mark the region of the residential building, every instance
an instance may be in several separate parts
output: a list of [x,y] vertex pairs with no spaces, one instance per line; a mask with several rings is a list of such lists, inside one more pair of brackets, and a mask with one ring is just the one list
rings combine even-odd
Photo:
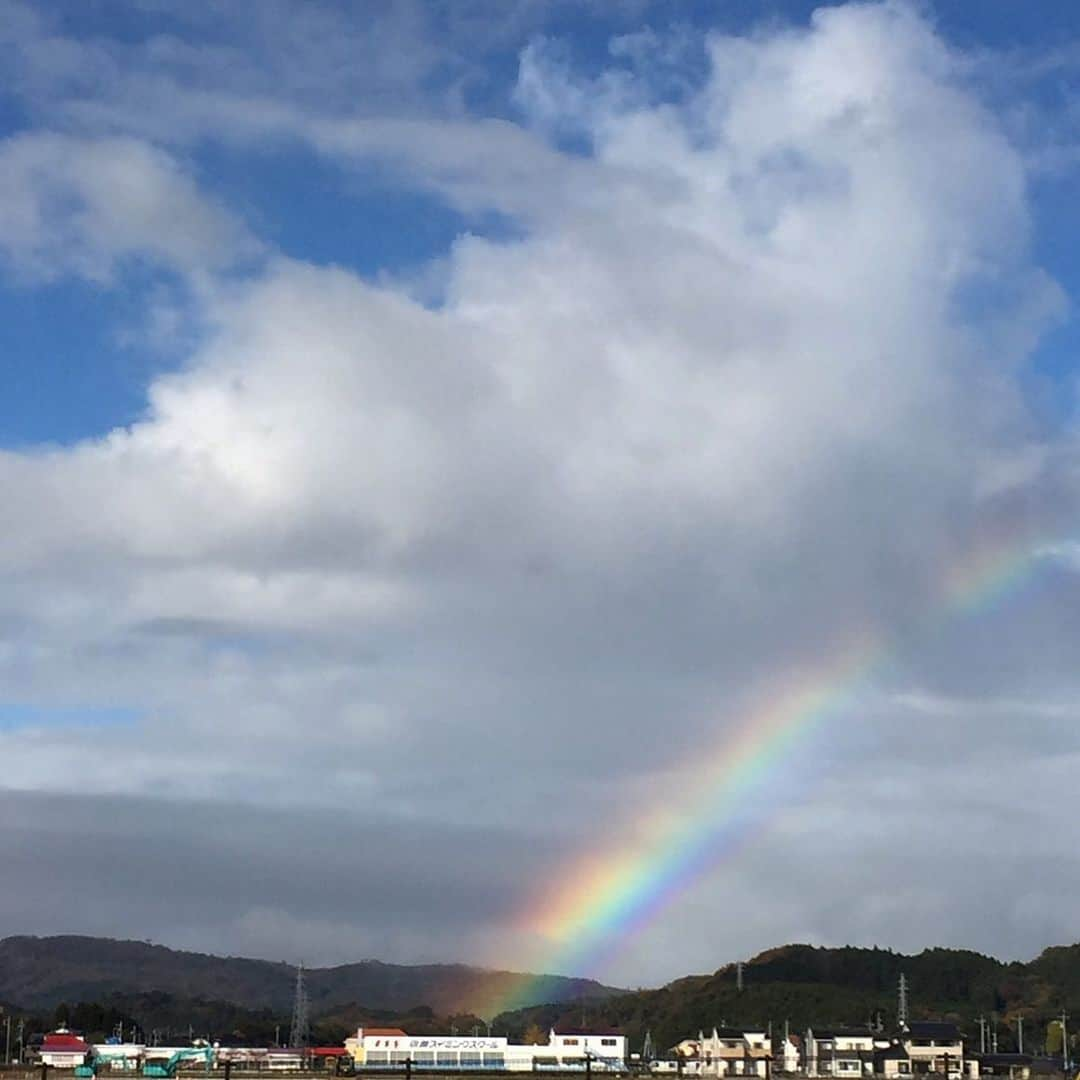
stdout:
[[790,1034],[785,1038],[781,1038],[775,1054],[773,1070],[787,1074],[793,1074],[799,1071],[802,1055],[802,1040],[798,1035]]
[[805,1066],[807,1075],[813,1077],[843,1077],[854,1078],[873,1075],[876,1033],[867,1028],[834,1028],[830,1029],[808,1029],[805,1038]]
[[92,1047],[77,1034],[62,1026],[55,1031],[45,1035],[39,1051],[39,1059],[42,1064],[57,1068],[72,1069],[76,1066],[82,1064]]
[[710,1036],[701,1035],[698,1046],[699,1071],[702,1075],[723,1077],[734,1076],[755,1076],[765,1079],[768,1075],[771,1056],[770,1039],[764,1029],[746,1030],[731,1028],[714,1028]]
[[912,1021],[901,1030],[898,1040],[909,1056],[912,1075],[923,1075],[931,1073],[940,1073],[958,1077],[965,1073],[963,1041],[958,1028],[954,1023],[930,1021]]
[[578,1058],[583,1065],[586,1055],[595,1062],[599,1061],[613,1068],[623,1069],[628,1058],[626,1036],[619,1029],[606,1029],[608,1030],[572,1031],[551,1030],[549,1037],[549,1048],[557,1054],[561,1061],[573,1065]]
[[978,1054],[979,1070],[981,1077],[1007,1078],[1007,1080],[1029,1080],[1033,1072],[1032,1066],[1033,1060],[1031,1055],[1012,1053],[1007,1054]]

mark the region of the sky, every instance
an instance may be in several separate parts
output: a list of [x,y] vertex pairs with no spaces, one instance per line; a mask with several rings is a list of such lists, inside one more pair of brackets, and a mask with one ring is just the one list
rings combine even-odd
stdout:
[[[466,962],[650,986],[785,943],[968,947],[1015,959],[1080,938],[1080,824],[1070,808],[1080,759],[1080,447],[1078,443],[1080,16],[1066,4],[688,2],[516,0],[345,3],[274,0],[0,0],[0,866],[0,934],[89,933],[319,965],[361,960]],[[809,686],[814,709],[783,707],[792,684]],[[783,714],[783,737],[760,718]]]

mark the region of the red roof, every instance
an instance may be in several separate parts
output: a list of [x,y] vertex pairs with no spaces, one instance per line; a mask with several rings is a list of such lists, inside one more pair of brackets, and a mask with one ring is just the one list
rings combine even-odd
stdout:
[[315,1056],[323,1057],[344,1056],[349,1052],[344,1047],[334,1046],[328,1047],[315,1047],[311,1048],[311,1053]]
[[76,1050],[89,1044],[82,1041],[82,1038],[71,1031],[51,1031],[45,1037],[41,1044],[42,1050]]
[[381,1037],[392,1036],[405,1037],[407,1033],[398,1028],[389,1028],[365,1027],[361,1029],[364,1036],[383,1036]]
[[45,1036],[41,1047],[42,1051],[55,1051],[86,1052],[90,1046],[77,1034],[70,1032],[53,1032]]

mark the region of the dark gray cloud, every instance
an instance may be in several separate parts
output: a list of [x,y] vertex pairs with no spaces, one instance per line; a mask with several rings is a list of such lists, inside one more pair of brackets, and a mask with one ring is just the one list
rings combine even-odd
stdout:
[[[487,826],[404,820],[352,812],[349,808],[253,807],[239,803],[7,791],[0,794],[0,808],[5,824],[0,843],[6,882],[0,913],[6,933],[39,933],[50,925],[87,933],[144,938],[216,952],[244,952],[288,960],[303,954],[309,963],[329,964],[381,955],[389,945],[416,962],[460,957],[480,926],[521,902],[532,875],[552,871],[561,852],[539,829],[532,833]],[[318,773],[296,773],[296,794],[320,782]]]

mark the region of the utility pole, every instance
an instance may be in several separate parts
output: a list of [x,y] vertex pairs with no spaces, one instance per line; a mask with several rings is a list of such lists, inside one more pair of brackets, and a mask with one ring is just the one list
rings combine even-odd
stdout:
[[907,1025],[908,1021],[908,987],[905,973],[901,973],[899,977],[898,992],[897,1025],[901,1029]]
[[1063,1010],[1061,1014],[1062,1039],[1063,1070],[1067,1076],[1069,1070],[1069,1050],[1067,1024],[1067,1013]]
[[992,1018],[992,1034],[991,1039],[992,1053],[997,1054],[998,1050],[997,1017],[995,1013]]
[[980,1030],[980,1054],[986,1054],[986,1022],[985,1017],[981,1015],[978,1019]]
[[291,1047],[302,1049],[307,1048],[310,1037],[309,1010],[309,1003],[304,982],[303,963],[297,966],[297,973],[292,1020],[289,1038]]
[[1024,1051],[1023,1046],[1023,1017],[1021,1013],[1017,1019],[1018,1052],[1022,1055]]
[[5,1064],[10,1065],[11,1061],[10,1051],[11,1049],[11,1017],[10,1014],[5,1017],[5,1027],[6,1031],[5,1044]]

